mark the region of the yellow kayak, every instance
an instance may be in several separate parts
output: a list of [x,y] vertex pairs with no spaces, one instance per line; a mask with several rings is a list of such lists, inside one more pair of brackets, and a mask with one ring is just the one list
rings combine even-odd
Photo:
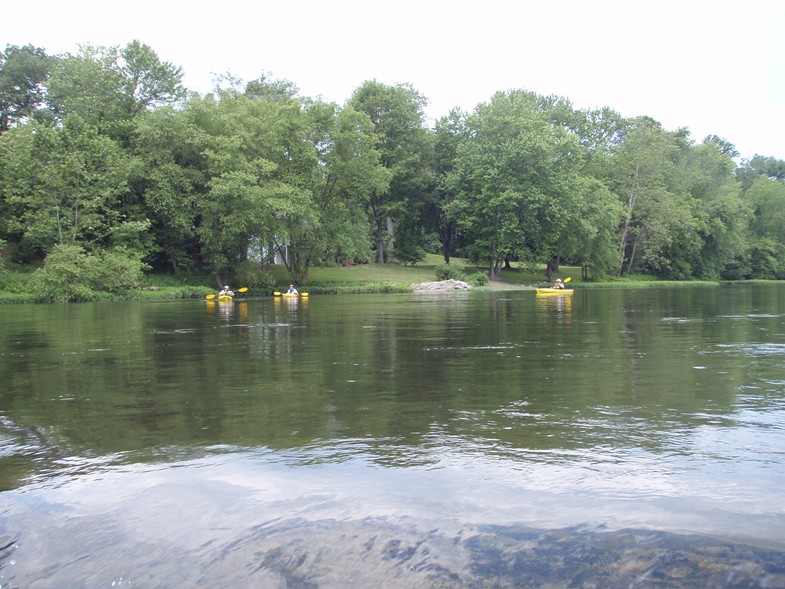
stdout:
[[216,299],[220,302],[229,302],[233,301],[233,297],[229,295],[219,295]]
[[280,296],[285,298],[289,298],[308,297],[308,293],[306,292],[297,294],[293,293],[279,293],[277,292],[273,294],[276,296]]
[[573,294],[573,289],[567,289],[545,288],[536,288],[536,295],[569,295]]

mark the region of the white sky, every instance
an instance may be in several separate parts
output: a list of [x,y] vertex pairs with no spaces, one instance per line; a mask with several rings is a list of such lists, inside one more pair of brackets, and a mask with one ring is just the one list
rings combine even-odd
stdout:
[[266,73],[290,80],[300,88],[300,94],[343,103],[362,82],[372,79],[388,84],[408,82],[429,99],[428,116],[438,118],[455,106],[470,111],[497,91],[518,88],[568,97],[576,108],[610,107],[626,116],[648,115],[672,130],[686,125],[697,143],[711,133],[731,141],[745,159],[757,153],[785,160],[785,3],[781,0],[663,0],[658,2],[625,0],[506,1],[502,0],[402,0],[382,3],[369,0],[186,1],[174,0],[115,2],[92,0],[42,0],[30,3],[12,2],[3,7],[0,46],[34,44],[52,54],[77,51],[77,44],[124,45],[135,38],[151,46],[161,58],[183,68],[185,86],[204,94],[212,89],[212,74],[229,72],[247,81]]

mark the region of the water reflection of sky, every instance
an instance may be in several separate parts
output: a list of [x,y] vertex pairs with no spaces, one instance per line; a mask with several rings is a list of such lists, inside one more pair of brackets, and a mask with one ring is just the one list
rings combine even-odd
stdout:
[[[42,341],[9,351],[10,375],[70,374],[71,388],[42,387],[41,401],[33,403],[21,385],[0,419],[0,459],[12,484],[0,496],[0,534],[19,556],[12,567],[0,547],[0,586],[8,586],[11,572],[46,561],[53,570],[93,570],[96,555],[104,555],[99,567],[117,574],[91,586],[120,586],[131,578],[115,562],[135,562],[134,585],[146,586],[154,573],[173,577],[196,561],[203,576],[210,567],[226,572],[235,555],[277,554],[283,537],[290,543],[286,559],[325,566],[313,553],[344,545],[360,551],[382,536],[389,540],[375,565],[381,566],[405,539],[433,551],[454,532],[453,547],[484,526],[527,526],[543,530],[571,530],[577,526],[621,532],[624,528],[702,534],[785,549],[782,532],[785,521],[785,346],[780,314],[699,315],[681,307],[660,314],[638,307],[625,310],[622,317],[586,314],[587,297],[576,297],[568,311],[510,297],[493,300],[479,321],[469,313],[469,298],[457,306],[428,303],[428,314],[406,302],[363,309],[364,316],[325,325],[332,314],[304,307],[253,306],[224,315],[208,313],[197,327],[188,327],[189,317],[147,322],[131,346],[122,327],[110,338],[63,339],[49,361]],[[54,576],[31,586],[70,586],[66,578]],[[123,367],[122,380],[100,371],[106,365]],[[154,357],[158,382],[151,388],[146,370]],[[179,581],[204,586],[190,568]],[[471,567],[462,561],[449,570],[456,575]],[[90,390],[86,373],[104,380]],[[156,565],[170,556],[172,564],[163,572]],[[30,354],[43,353],[33,372]],[[343,556],[348,571],[356,551]],[[315,345],[323,332],[326,352]],[[407,537],[411,522],[419,532]]]
[[[232,578],[243,584],[261,579],[249,570],[278,570],[268,559],[279,552],[289,565],[316,575],[329,559],[348,572],[362,559],[367,587],[390,574],[390,566],[419,553],[418,567],[437,562],[455,579],[471,570],[489,582],[498,576],[504,550],[521,550],[521,543],[506,544],[504,538],[522,524],[534,530],[575,530],[549,548],[547,538],[535,536],[536,551],[558,561],[585,545],[596,546],[595,529],[607,534],[635,528],[636,543],[663,529],[785,549],[782,533],[785,517],[780,491],[785,485],[782,468],[784,432],[775,413],[755,409],[753,401],[734,416],[696,415],[705,425],[673,429],[668,448],[650,452],[638,444],[615,441],[574,448],[521,448],[487,436],[457,436],[436,423],[416,446],[395,438],[326,439],[286,450],[229,446],[160,448],[155,459],[145,452],[142,463],[133,452],[96,457],[65,456],[51,471],[0,497],[3,521],[0,531],[12,544],[0,580],[42,579],[37,562],[45,562],[60,571],[47,581],[28,586],[150,586],[150,581],[216,587]],[[657,552],[670,546],[663,537],[653,536],[646,550],[622,549],[625,570],[650,567]],[[350,580],[333,571],[322,587],[358,586],[356,575]],[[486,538],[488,552],[464,554],[477,538]],[[495,572],[480,573],[468,558],[489,562]],[[704,566],[713,570],[734,564],[725,556]],[[419,587],[405,576],[390,587]],[[617,548],[629,536],[609,536]],[[384,538],[381,554],[367,552]],[[575,574],[585,562],[564,565]],[[404,553],[390,553],[390,546],[400,546]],[[101,582],[87,582],[98,571]],[[270,579],[270,587],[286,587]]]

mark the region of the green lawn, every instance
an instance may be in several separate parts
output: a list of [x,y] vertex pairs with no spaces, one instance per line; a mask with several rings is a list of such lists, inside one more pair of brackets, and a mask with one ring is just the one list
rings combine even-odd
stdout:
[[[378,264],[374,262],[352,266],[322,267],[313,267],[309,269],[307,287],[314,291],[335,289],[344,290],[350,287],[361,289],[376,285],[389,285],[398,290],[409,290],[412,284],[436,280],[436,269],[444,264],[442,257],[434,254],[428,254],[424,261],[414,266],[407,266],[400,264]],[[545,283],[544,265],[539,272],[528,272],[518,269],[513,263],[513,269],[502,271],[501,281],[510,285],[531,286]],[[477,273],[487,274],[487,267],[479,267],[469,264],[466,259],[453,258],[450,265],[460,269],[467,276]],[[283,266],[273,266],[271,269],[280,285],[288,283],[288,274]],[[558,275],[563,278],[580,276],[580,268],[565,267]]]
[[[351,266],[313,267],[309,269],[309,279],[306,285],[298,285],[299,289],[312,294],[409,292],[413,283],[436,281],[436,269],[444,264],[440,255],[429,254],[422,262],[414,266],[370,263]],[[208,275],[181,277],[162,275],[149,275],[144,289],[117,294],[100,293],[101,298],[116,299],[167,299],[201,297],[216,292],[212,277]],[[638,288],[652,286],[688,287],[693,286],[716,286],[720,282],[706,281],[662,281],[650,276],[639,275],[617,279],[611,278],[601,282],[582,282],[580,267],[562,266],[557,276],[563,279],[570,278],[572,286],[579,288]],[[537,287],[551,285],[546,279],[544,265],[534,269],[513,263],[512,268],[502,271],[499,282],[479,289],[508,289]],[[35,302],[35,295],[27,287],[30,271],[9,271],[0,275],[0,303]],[[452,258],[451,266],[462,270],[467,282],[476,273],[487,275],[488,268],[471,265],[466,259]],[[270,269],[276,280],[275,290],[285,290],[291,280],[284,266],[274,265]],[[234,287],[249,286],[248,296],[265,296],[273,294],[265,289],[256,288],[252,285],[242,285],[231,282]]]

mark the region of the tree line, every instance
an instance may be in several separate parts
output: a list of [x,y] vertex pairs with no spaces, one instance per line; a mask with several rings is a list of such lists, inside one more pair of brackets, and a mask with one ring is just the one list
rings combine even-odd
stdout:
[[500,91],[469,113],[456,108],[429,125],[424,114],[427,98],[410,85],[364,81],[343,105],[303,96],[292,82],[263,75],[249,82],[221,75],[214,91],[202,96],[183,87],[181,68],[160,59],[152,48],[136,40],[123,47],[82,46],[78,53],[53,56],[34,46],[7,46],[0,56],[0,231],[7,255],[20,265],[44,261],[61,282],[73,266],[89,267],[104,285],[122,286],[145,269],[183,273],[209,271],[219,284],[231,277],[250,284],[264,281],[265,268],[279,252],[294,282],[307,283],[308,268],[345,260],[416,263],[427,253],[465,257],[486,266],[492,279],[511,262],[545,266],[549,278],[562,262],[581,266],[585,280],[644,271],[665,279],[708,279],[785,278],[785,161],[760,155],[743,160],[731,142],[713,135],[694,142],[687,127],[669,131],[650,117],[625,118],[611,108],[576,110],[567,98],[519,90]]

